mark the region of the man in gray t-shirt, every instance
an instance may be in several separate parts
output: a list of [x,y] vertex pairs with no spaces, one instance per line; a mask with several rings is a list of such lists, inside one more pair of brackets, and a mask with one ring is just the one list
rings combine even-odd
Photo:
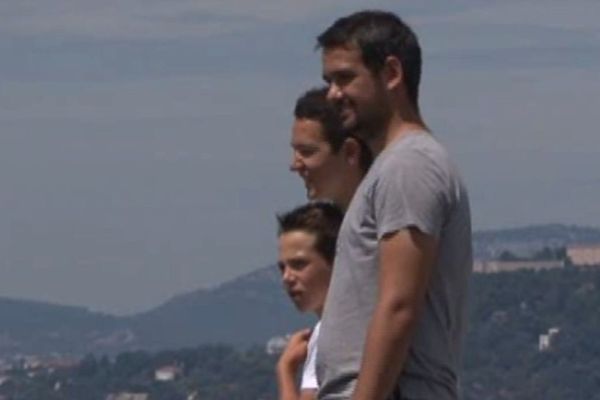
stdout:
[[317,367],[320,399],[382,400],[387,399],[454,400],[460,398],[458,373],[460,368],[461,342],[465,329],[467,283],[472,265],[470,216],[468,196],[457,170],[444,149],[430,133],[420,115],[417,101],[421,62],[420,48],[415,35],[397,16],[387,12],[365,11],[338,20],[318,38],[323,54],[323,76],[329,83],[329,98],[339,107],[345,127],[354,131],[366,141],[377,158],[353,197],[339,233],[334,270],[322,318]]
[[407,135],[393,143],[381,153],[359,187],[347,213],[340,231],[334,270],[322,323],[322,333],[319,343],[320,355],[318,368],[323,369],[323,385],[331,385],[327,389],[349,396],[354,387],[350,380],[355,378],[359,368],[368,325],[374,309],[378,288],[378,253],[379,241],[388,234],[412,227],[437,239],[438,246],[436,259],[432,267],[423,310],[419,318],[397,387],[408,398],[457,399],[457,371],[459,367],[460,340],[464,330],[465,301],[468,267],[471,262],[469,207],[466,191],[445,151],[430,134],[421,132]]

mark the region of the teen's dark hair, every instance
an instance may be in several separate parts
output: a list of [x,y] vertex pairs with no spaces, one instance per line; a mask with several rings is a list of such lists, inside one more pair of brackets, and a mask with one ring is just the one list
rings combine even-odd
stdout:
[[283,214],[277,215],[278,225],[278,235],[294,231],[300,231],[309,233],[315,235],[315,249],[328,263],[333,264],[338,233],[340,227],[343,219],[343,213],[340,208],[331,202],[319,201],[314,201],[307,204],[303,205]]
[[349,135],[343,128],[340,116],[334,105],[327,100],[328,87],[322,87],[309,90],[297,99],[294,111],[294,115],[296,119],[306,119],[318,122],[322,125],[324,138],[329,144],[333,152],[337,153],[346,139],[350,136],[359,143],[361,152],[359,161],[361,169],[366,173],[372,163],[373,159],[371,151],[362,140],[353,135]]
[[421,75],[422,59],[421,50],[417,37],[411,28],[397,16],[390,12],[375,10],[364,10],[336,20],[333,24],[317,37],[317,48],[328,49],[347,46],[356,46],[361,52],[363,64],[373,73],[377,73],[381,71],[387,57],[392,56],[396,57],[401,63],[406,84],[408,96],[414,107],[418,109],[419,86]]
[[327,93],[328,89],[326,87],[310,89],[297,100],[294,111],[294,115],[296,119],[307,119],[319,122],[323,127],[323,133],[326,140],[330,145],[334,153],[339,151],[346,137],[343,130],[341,118],[333,105],[327,101]]

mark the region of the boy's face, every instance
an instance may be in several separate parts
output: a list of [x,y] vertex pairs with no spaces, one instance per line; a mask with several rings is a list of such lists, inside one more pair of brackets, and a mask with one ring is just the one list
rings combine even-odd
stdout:
[[279,235],[279,260],[278,264],[281,272],[282,282],[289,296],[299,310],[303,312],[310,311],[320,316],[324,305],[331,275],[332,267],[320,253],[314,247],[316,238],[314,234],[302,231],[291,231]]
[[290,169],[298,174],[304,182],[308,199],[328,199],[338,203],[341,192],[344,173],[349,168],[341,150],[335,154],[325,138],[322,125],[317,121],[306,119],[297,119],[293,124],[291,143],[293,154]]

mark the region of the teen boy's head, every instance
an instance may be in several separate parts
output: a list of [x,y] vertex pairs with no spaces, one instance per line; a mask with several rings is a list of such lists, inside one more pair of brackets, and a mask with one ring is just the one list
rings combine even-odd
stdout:
[[332,270],[338,232],[343,218],[343,214],[339,207],[330,202],[312,202],[278,216],[279,230],[278,228],[279,256],[278,265],[281,272],[283,284],[288,294],[298,309],[303,312],[310,311],[320,316],[324,305]]
[[371,153],[363,143],[343,130],[340,117],[334,106],[327,99],[327,88],[311,89],[301,96],[297,101],[294,112],[295,119],[293,124],[291,144],[293,151],[293,157],[289,168],[298,174],[304,181],[309,199],[327,199],[334,202],[344,209],[348,206],[354,192],[370,165],[372,160]]

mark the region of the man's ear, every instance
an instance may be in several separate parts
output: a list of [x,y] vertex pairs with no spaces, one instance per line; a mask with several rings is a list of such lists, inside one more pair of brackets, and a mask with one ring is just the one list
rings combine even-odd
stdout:
[[385,61],[382,69],[381,74],[385,87],[389,90],[393,90],[397,88],[402,84],[403,80],[403,69],[402,65],[400,61],[397,57],[393,56],[388,56]]
[[361,147],[357,139],[352,137],[349,137],[345,139],[341,149],[345,160],[349,165],[354,166],[359,165],[360,161]]

